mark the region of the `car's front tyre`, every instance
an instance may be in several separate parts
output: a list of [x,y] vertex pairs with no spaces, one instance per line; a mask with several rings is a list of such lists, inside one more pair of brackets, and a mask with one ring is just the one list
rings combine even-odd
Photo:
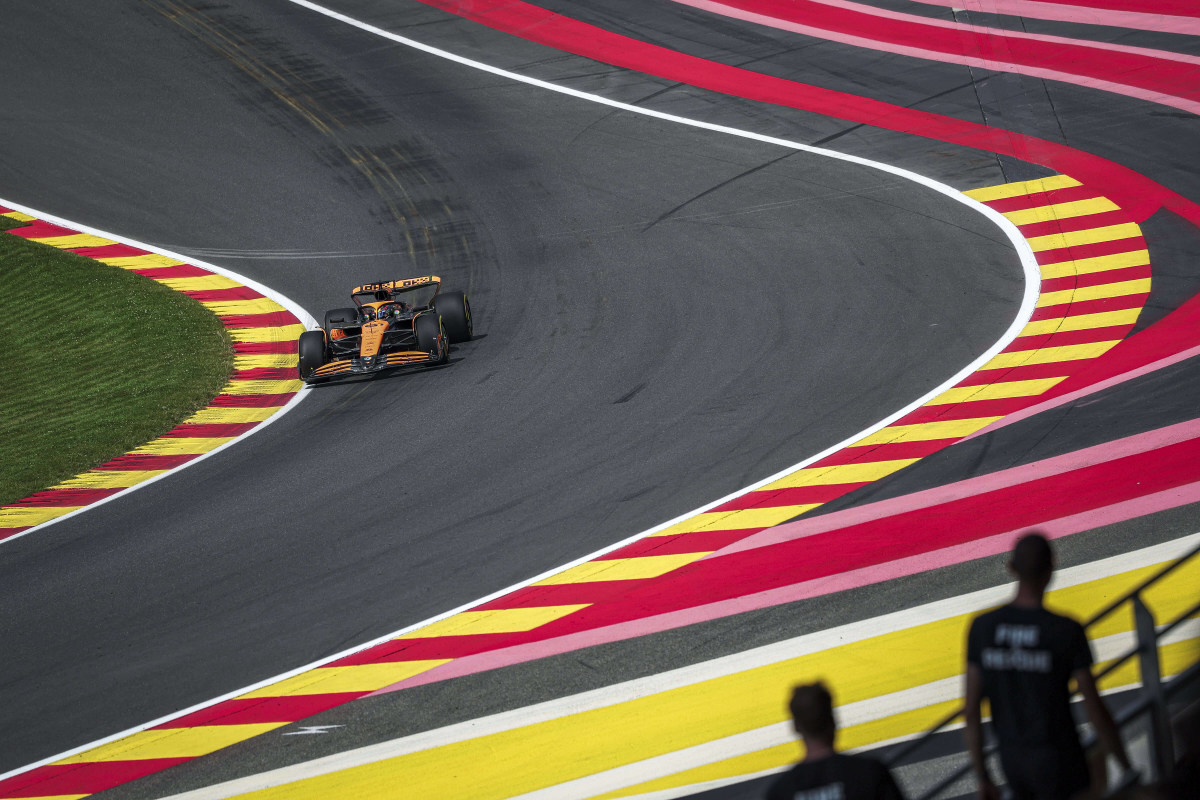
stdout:
[[300,379],[308,381],[315,370],[326,363],[325,335],[323,331],[306,331],[300,335],[298,342],[298,369]]

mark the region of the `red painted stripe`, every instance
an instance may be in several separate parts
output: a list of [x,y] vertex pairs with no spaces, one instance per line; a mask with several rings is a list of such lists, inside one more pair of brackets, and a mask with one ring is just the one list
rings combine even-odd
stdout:
[[994,383],[1044,379],[1051,378],[1060,378],[1068,375],[1075,366],[1071,361],[1000,369],[980,370],[968,376],[958,383],[958,387],[989,385]]
[[51,489],[36,493],[12,504],[7,507],[68,507],[85,506],[122,491],[121,489]]
[[4,528],[0,528],[0,541],[28,529],[33,526],[22,526],[24,527]]
[[127,257],[135,257],[151,254],[147,251],[119,243],[117,244],[94,247],[74,248],[72,252],[92,259]]
[[186,291],[181,292],[200,302],[222,302],[259,299],[263,297],[262,294],[248,287],[242,286],[238,287],[214,290]]
[[1073,276],[1042,280],[1041,289],[1042,294],[1051,292],[1084,287],[1103,285],[1152,277],[1151,267],[1147,264],[1138,266]]
[[97,793],[191,760],[190,758],[166,758],[128,761],[93,762],[64,765],[46,765],[0,782],[0,798],[14,798]]
[[704,530],[684,534],[646,537],[601,557],[608,560],[659,555],[675,555],[679,554],[716,551],[750,535],[749,530]]
[[232,699],[160,725],[155,729],[172,729],[216,725],[233,725],[299,721],[363,696],[366,692],[356,693],[337,693],[269,698]]
[[1079,301],[1053,306],[1046,306],[1036,309],[1030,321],[1038,321],[1046,319],[1053,319],[1069,316],[1074,316],[1143,307],[1147,301],[1148,293],[1139,293],[1098,300]]
[[1103,195],[1094,188],[1083,185],[1033,193],[1015,197],[986,201],[986,205],[1001,213],[1006,213],[1051,205],[1096,198]]
[[259,422],[251,422],[247,423],[219,423],[197,424],[181,424],[159,438],[217,438],[238,436],[257,426]]
[[1162,205],[1200,225],[1200,206],[1128,168],[1081,150],[1000,129],[808,85],[709,61],[625,37],[517,0],[422,0],[430,5],[531,41],[621,67],[718,92],[779,105],[1020,158],[1072,176],[1086,185],[1104,187],[1105,194],[1138,221],[1145,219]]
[[838,530],[846,530],[885,519],[896,519],[913,514],[935,520],[940,519],[945,508],[1023,487],[1063,487],[1076,480],[1083,471],[1131,457],[1157,453],[1166,447],[1189,441],[1200,442],[1200,418],[1093,446],[1050,458],[853,508],[776,527],[729,547],[722,555],[742,550],[772,546]]
[[1097,214],[1025,224],[1018,227],[1024,237],[1030,238],[1078,231],[1127,223],[1132,221],[1124,211],[1116,210]]
[[175,266],[138,269],[132,269],[131,272],[158,280],[177,279],[210,276],[214,274],[199,267],[184,264]]
[[392,640],[331,663],[329,667],[355,666],[376,663],[457,658],[489,650],[501,645],[512,636],[507,633],[463,635],[421,639]]
[[1135,251],[1147,249],[1143,236],[1129,238],[1063,248],[1044,250],[1035,252],[1035,259],[1039,265],[1046,265]]
[[1039,396],[990,400],[970,401],[949,405],[922,406],[899,420],[894,424],[920,424],[926,422],[989,417],[1002,417],[1018,411],[1039,400]]
[[196,458],[196,455],[141,455],[125,454],[95,468],[99,470],[118,470],[122,471],[135,470],[169,470]]
[[721,511],[784,506],[827,503],[869,483],[851,483],[849,484],[832,484],[757,491],[748,493],[713,510]]
[[1052,334],[1020,337],[1004,350],[1004,352],[1016,352],[1041,349],[1047,347],[1056,347],[1107,341],[1116,341],[1122,339],[1133,328],[1133,324],[1088,329],[1076,331],[1065,331]]
[[247,395],[218,395],[208,404],[212,407],[266,408],[283,406],[293,398],[296,393]]
[[293,340],[274,342],[233,342],[233,350],[234,354],[293,354],[298,352],[298,340]]
[[844,448],[833,454],[812,464],[810,468],[817,468],[849,464],[904,459],[917,459],[926,457],[956,442],[959,438],[906,442],[882,445]]
[[299,321],[292,313],[285,311],[262,314],[245,315],[241,314],[233,315],[222,315],[218,317],[227,328],[278,327],[299,324]]
[[[952,63],[998,65],[1002,71],[1029,71],[1042,77],[1088,86],[1098,86],[1142,99],[1165,102],[1174,97],[1178,106],[1193,111],[1198,94],[1196,87],[1200,69],[1197,65],[1143,52],[1132,52],[1105,46],[1104,42],[1089,42],[1057,37],[1052,42],[1017,32],[994,33],[983,27],[970,28],[924,17],[877,10],[869,6],[843,6],[805,0],[719,0],[724,9],[713,9],[732,17],[744,16],[761,24],[797,30],[802,33],[866,47]],[[755,19],[744,13],[760,15],[769,19]]]
[[230,380],[294,380],[298,379],[297,367],[287,367],[285,368],[258,368],[234,371],[230,376]]
[[[1086,2],[1077,4],[1071,0],[1069,5],[1059,5],[1064,0],[986,0],[982,7],[988,12],[1030,18],[1053,20],[1094,25],[1102,25],[1163,32],[1177,34],[1200,35],[1200,21],[1184,17],[1122,10],[1117,11],[1087,7]],[[961,0],[916,0],[923,3],[954,8]]]
[[6,232],[19,237],[29,239],[35,239],[74,235],[78,235],[79,231],[59,226],[40,220],[36,220],[23,227],[12,229]]
[[733,597],[896,560],[1020,528],[1032,520],[1064,517],[1193,482],[1200,477],[1200,440],[1192,440],[1081,469],[1051,479],[1009,487],[939,506],[935,514],[925,509],[874,520],[780,544],[697,562],[672,572],[669,580],[650,581],[631,589],[622,602],[589,607],[546,626],[542,638],[566,632]]

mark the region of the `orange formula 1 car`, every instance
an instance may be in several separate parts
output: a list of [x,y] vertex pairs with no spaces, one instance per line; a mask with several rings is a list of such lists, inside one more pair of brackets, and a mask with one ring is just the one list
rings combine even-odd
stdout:
[[473,335],[469,303],[462,291],[441,293],[441,280],[437,275],[404,280],[374,283],[354,288],[351,296],[356,307],[336,309],[326,313],[324,329],[302,332],[298,345],[299,377],[308,383],[408,366],[445,364],[448,360],[450,344],[469,341]]

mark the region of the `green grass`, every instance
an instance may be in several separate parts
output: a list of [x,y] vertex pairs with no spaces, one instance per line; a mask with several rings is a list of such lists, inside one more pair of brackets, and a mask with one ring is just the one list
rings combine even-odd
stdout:
[[[233,366],[230,340],[220,321],[195,301],[140,275],[0,232],[0,340],[4,369],[0,385],[0,505],[12,502],[107,461],[167,431],[210,400],[222,388]],[[17,226],[0,216],[0,231]]]

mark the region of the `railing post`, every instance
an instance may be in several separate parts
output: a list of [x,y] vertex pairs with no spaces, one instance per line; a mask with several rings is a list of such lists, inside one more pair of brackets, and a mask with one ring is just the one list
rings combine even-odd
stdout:
[[1165,695],[1163,691],[1157,645],[1158,638],[1154,616],[1137,593],[1132,598],[1139,652],[1138,654],[1143,694],[1149,702],[1150,723],[1149,728],[1151,750],[1155,780],[1162,780],[1170,774],[1174,765],[1173,742]]

